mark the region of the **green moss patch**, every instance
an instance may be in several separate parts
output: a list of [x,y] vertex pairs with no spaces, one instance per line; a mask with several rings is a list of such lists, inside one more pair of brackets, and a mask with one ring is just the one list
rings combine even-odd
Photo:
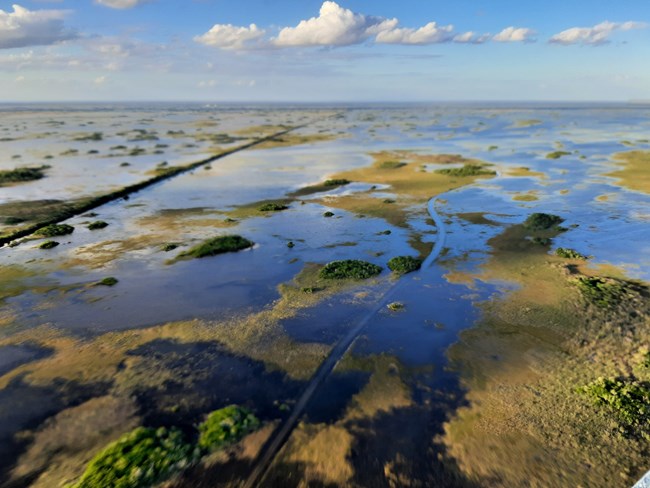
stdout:
[[106,228],[109,224],[103,221],[96,221],[91,223],[86,227],[90,230],[97,230]]
[[37,231],[36,234],[39,236],[48,237],[52,237],[68,235],[74,233],[74,227],[67,224],[51,224]]
[[178,255],[178,258],[203,258],[229,252],[235,252],[252,247],[254,243],[238,235],[227,235],[210,239]]
[[320,277],[326,279],[353,279],[358,280],[367,279],[373,276],[379,275],[383,269],[379,266],[375,265],[371,263],[359,260],[342,260],[340,261],[334,261],[329,263],[322,268],[320,272]]
[[38,167],[32,167],[18,168],[11,170],[0,170],[0,186],[16,183],[32,181],[40,179],[45,176],[44,171],[50,168],[49,164]]
[[124,435],[115,442],[111,444],[93,458],[81,478],[73,487],[78,488],[132,488],[149,487],[167,478],[172,474],[185,468],[194,462],[198,457],[198,450],[184,441],[181,431],[175,428],[169,429],[163,428],[155,429],[140,427],[131,432]]
[[455,177],[468,177],[484,175],[496,175],[496,172],[492,170],[487,170],[484,165],[467,164],[462,167],[458,168],[448,168],[437,170],[436,169],[436,173],[441,174],[447,175]]
[[206,420],[200,424],[198,428],[200,433],[198,441],[199,446],[205,451],[215,451],[238,441],[247,434],[257,429],[260,425],[259,419],[252,413],[248,409],[234,405],[217,410],[209,414]]
[[611,379],[601,377],[578,390],[592,399],[597,405],[609,407],[615,414],[620,422],[626,425],[634,427],[645,425],[650,417],[650,388],[647,383],[643,383],[633,380]]
[[400,275],[412,272],[420,269],[422,263],[420,259],[409,256],[399,256],[393,258],[389,260],[387,264],[389,269],[395,273]]
[[555,255],[559,257],[568,259],[585,260],[589,259],[589,257],[582,254],[575,250],[567,248],[557,248],[555,251]]

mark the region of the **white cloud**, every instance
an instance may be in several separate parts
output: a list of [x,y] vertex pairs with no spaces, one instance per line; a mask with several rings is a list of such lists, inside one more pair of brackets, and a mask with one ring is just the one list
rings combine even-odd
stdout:
[[548,42],[565,45],[577,44],[594,45],[599,45],[609,42],[609,37],[616,31],[626,31],[634,29],[641,29],[647,27],[646,23],[636,22],[615,23],[606,21],[591,27],[576,27],[565,30],[551,37]]
[[247,27],[239,27],[228,24],[216,24],[206,33],[200,36],[194,38],[195,41],[206,45],[228,50],[241,50],[256,47],[256,41],[258,41],[264,36],[266,31],[257,27],[254,23]]
[[499,42],[533,42],[535,41],[534,37],[535,31],[531,29],[527,28],[517,28],[512,26],[504,29],[493,37],[493,40]]
[[149,0],[95,0],[95,3],[108,7],[116,9],[129,9],[148,2]]
[[0,49],[15,48],[42,45],[48,45],[77,37],[74,32],[65,28],[63,21],[68,12],[63,10],[41,10],[31,11],[18,5],[13,4],[13,12],[6,12],[0,9]]
[[375,38],[377,43],[394,44],[402,44],[421,45],[448,42],[454,38],[453,25],[438,26],[436,22],[431,22],[418,29],[410,28],[401,28],[395,27],[389,30],[380,31]]
[[396,27],[398,23],[397,19],[387,19],[355,13],[350,10],[341,7],[333,1],[325,1],[322,5],[318,17],[313,17],[307,20],[303,20],[295,27],[284,27],[273,41],[274,45],[282,47],[297,46],[347,46],[361,43],[373,36]]
[[94,84],[100,86],[98,85],[102,85],[107,81],[107,77],[105,76],[100,76],[94,79]]
[[471,31],[455,35],[453,38],[453,42],[459,43],[474,44],[482,44],[490,40],[491,36],[490,34],[483,34],[479,35]]

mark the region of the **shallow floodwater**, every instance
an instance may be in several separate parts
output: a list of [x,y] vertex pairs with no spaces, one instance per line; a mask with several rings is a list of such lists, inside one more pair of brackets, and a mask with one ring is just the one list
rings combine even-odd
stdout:
[[[304,389],[310,378],[264,357],[229,348],[227,341],[156,339],[127,351],[126,356],[144,358],[173,375],[188,372],[189,381],[172,380],[165,386],[138,383],[137,374],[128,387],[102,376],[102,382],[56,379],[49,383],[29,384],[29,365],[52,355],[53,349],[29,340],[30,332],[47,330],[89,344],[111,332],[121,333],[183,320],[210,321],[216,325],[272,310],[282,296],[277,286],[290,282],[310,263],[324,264],[337,259],[362,259],[383,266],[393,256],[418,254],[411,241],[416,233],[425,244],[444,238],[445,252],[430,266],[394,281],[385,268],[379,280],[331,296],[292,315],[280,316],[274,336],[298,344],[317,345],[327,351],[362,319],[366,324],[333,373],[322,383],[301,417],[306,424],[334,424],[349,420],[349,410],[387,357],[409,393],[408,410],[383,410],[355,434],[354,479],[378,481],[390,454],[373,447],[383,435],[400,436],[399,424],[426,421],[414,445],[422,447],[441,431],[442,422],[465,400],[456,374],[447,369],[446,350],[481,316],[478,304],[513,288],[514,284],[475,281],[472,285],[452,282],[449,272],[477,272],[490,256],[488,240],[533,212],[557,213],[570,229],[553,240],[553,247],[569,247],[592,257],[592,266],[607,264],[623,268],[630,277],[650,281],[649,195],[624,189],[605,173],[613,171],[612,154],[631,149],[650,149],[650,108],[625,106],[485,106],[451,105],[390,107],[241,107],[161,106],[139,107],[1,107],[2,169],[49,164],[45,179],[0,189],[0,204],[46,199],[71,200],[141,181],[163,161],[172,166],[201,159],[213,153],[274,132],[279,126],[307,124],[296,132],[306,141],[238,152],[95,210],[96,216],[77,216],[65,222],[76,227],[54,250],[38,250],[39,239],[0,249],[0,338],[0,376],[24,367],[0,392],[0,442],[15,449],[0,461],[0,475],[9,477],[32,444],[23,440],[65,410],[96,397],[136,392],[138,415],[146,425],[189,425],[207,411],[231,403],[248,404],[265,422],[283,418]],[[368,166],[374,152],[404,150],[425,154],[458,154],[492,163],[498,175],[438,196],[434,207],[447,224],[443,234],[425,214],[426,209],[415,209],[406,227],[329,206],[321,193],[300,197],[285,211],[267,214],[245,210],[257,202],[283,199],[294,190],[320,182],[340,171]],[[198,260],[173,260],[178,253],[205,239],[222,234],[239,234],[256,243],[252,249]],[[13,411],[27,399],[52,394],[51,400],[18,416]],[[328,191],[331,197],[368,192],[366,181]],[[110,224],[103,230],[89,231],[84,225],[98,219]],[[115,287],[94,286],[108,275],[120,280]],[[284,477],[288,468],[281,459],[272,470]],[[399,301],[405,308],[391,312],[384,305]],[[558,159],[548,159],[546,154],[559,150],[567,152]],[[420,478],[429,479],[423,453]],[[468,214],[484,216],[483,222],[470,222]],[[161,250],[169,242],[180,246],[171,252]],[[188,406],[171,411],[171,404]]]

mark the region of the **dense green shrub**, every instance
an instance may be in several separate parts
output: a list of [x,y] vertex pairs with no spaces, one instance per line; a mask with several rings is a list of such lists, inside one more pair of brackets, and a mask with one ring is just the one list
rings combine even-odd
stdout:
[[398,274],[404,274],[412,272],[418,270],[421,266],[422,263],[420,259],[415,258],[411,256],[400,256],[390,259],[387,264],[390,270]]
[[113,277],[106,277],[97,283],[97,285],[103,286],[107,286],[111,287],[115,285],[120,281]]
[[106,228],[109,224],[103,221],[96,221],[91,223],[86,227],[90,230],[97,230]]
[[47,250],[52,249],[60,245],[59,244],[59,243],[55,241],[48,240],[40,244],[39,247],[41,249]]
[[179,258],[185,257],[200,258],[217,255],[228,252],[234,252],[252,247],[254,243],[238,235],[228,235],[219,237],[212,238],[180,254]]
[[330,211],[325,211],[327,212],[324,212],[323,216],[327,218],[333,217],[335,215],[334,213]]
[[548,230],[559,225],[564,219],[558,216],[550,214],[542,213],[533,213],[528,217],[524,223],[524,226],[528,229],[534,231]]
[[155,429],[140,427],[124,435],[115,442],[109,445],[91,460],[80,480],[75,484],[73,488],[132,488],[149,487],[165,479],[175,472],[182,470],[198,459],[198,449],[185,442],[182,433],[176,428],[169,429],[163,428]]
[[329,263],[322,268],[320,272],[320,277],[326,279],[355,279],[357,280],[366,279],[381,273],[382,269],[381,267],[361,260],[343,260],[339,261],[334,261]]
[[66,235],[70,234],[74,232],[74,227],[66,224],[51,224],[37,231],[36,234],[40,236],[47,237],[54,237]]
[[201,448],[206,451],[213,451],[238,441],[247,434],[259,428],[260,422],[255,415],[245,408],[233,405],[227,407],[217,410],[209,414],[206,420],[200,424],[198,428],[200,433],[198,443]]

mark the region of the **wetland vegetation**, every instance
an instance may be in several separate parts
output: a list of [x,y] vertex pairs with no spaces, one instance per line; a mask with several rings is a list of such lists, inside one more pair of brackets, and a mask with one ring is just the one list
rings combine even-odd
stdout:
[[[650,394],[650,292],[647,286],[647,151],[638,135],[650,127],[634,114],[634,134],[624,116],[611,121],[600,111],[453,107],[334,110],[196,107],[165,112],[102,112],[61,114],[66,129],[52,121],[53,114],[12,114],[35,126],[34,133],[3,120],[9,153],[28,164],[65,151],[69,158],[52,158],[53,170],[25,185],[7,184],[0,205],[2,240],[19,246],[0,248],[0,485],[41,487],[239,486],[262,461],[260,456],[285,426],[289,430],[257,486],[527,486],[630,486],[648,469]],[[107,185],[85,176],[100,169]],[[635,149],[621,152],[621,140],[634,141]],[[433,248],[436,259],[418,272]],[[545,159],[545,148],[556,148],[558,156]],[[246,146],[260,151],[233,152]]]

